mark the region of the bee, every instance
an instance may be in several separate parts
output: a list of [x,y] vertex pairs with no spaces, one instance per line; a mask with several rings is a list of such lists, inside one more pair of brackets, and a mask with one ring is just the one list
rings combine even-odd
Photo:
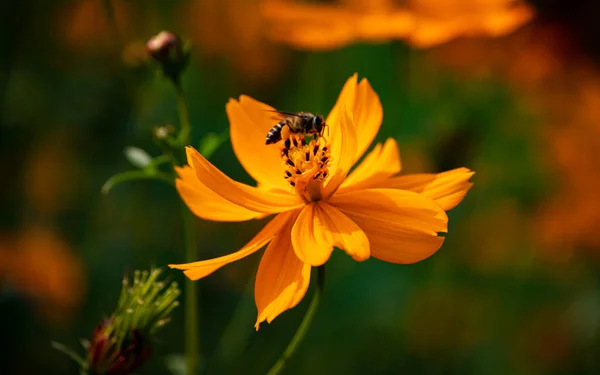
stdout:
[[280,111],[271,111],[281,115],[287,115],[269,131],[266,137],[266,145],[277,143],[282,140],[282,132],[284,127],[288,126],[290,132],[292,133],[308,135],[322,136],[323,130],[326,125],[322,115],[314,115],[310,113],[303,112],[295,113]]

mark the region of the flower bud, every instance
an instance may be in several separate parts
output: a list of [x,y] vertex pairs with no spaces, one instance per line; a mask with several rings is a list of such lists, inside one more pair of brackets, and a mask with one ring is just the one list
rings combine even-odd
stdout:
[[168,62],[169,58],[180,59],[183,57],[182,45],[180,39],[173,33],[166,31],[162,31],[147,42],[146,48],[149,55],[158,61],[162,63]]
[[161,141],[169,138],[173,136],[174,135],[176,130],[174,126],[169,124],[170,125],[158,126],[153,129],[153,134],[156,139]]
[[169,78],[177,80],[187,65],[189,58],[189,54],[182,41],[178,36],[168,31],[162,31],[147,42],[146,47],[147,53],[157,62],[158,62],[163,73]]
[[175,282],[166,287],[164,282],[158,281],[161,270],[151,271],[135,271],[133,280],[124,279],[121,292],[116,309],[110,317],[104,320],[96,327],[89,341],[84,344],[87,351],[85,359],[79,357],[69,349],[59,344],[54,346],[80,363],[82,372],[97,375],[129,375],[148,359],[152,351],[152,339],[157,330],[166,324],[173,309],[179,305],[177,299],[181,292]]

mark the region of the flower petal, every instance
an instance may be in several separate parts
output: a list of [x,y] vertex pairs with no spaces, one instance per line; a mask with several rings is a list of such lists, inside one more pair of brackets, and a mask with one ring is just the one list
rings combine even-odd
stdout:
[[328,124],[332,139],[340,137],[339,131],[339,120],[340,122],[342,108],[346,108],[349,110],[353,110],[355,100],[358,76],[356,73],[347,80],[342,89],[336,103],[330,112],[326,120],[327,126]]
[[466,168],[462,167],[437,174],[414,174],[396,177],[377,184],[373,187],[382,188],[388,188],[409,190],[416,192],[433,199],[446,210],[450,210],[460,203],[473,184],[467,180],[476,173]]
[[349,175],[341,185],[337,193],[341,193],[350,189],[358,189],[370,187],[376,184],[387,180],[391,177],[399,173],[401,169],[401,163],[397,143],[393,138],[388,138],[384,145],[378,144],[375,147],[353,171]]
[[259,184],[278,187],[288,187],[282,176],[282,171],[278,168],[281,163],[280,148],[274,145],[265,145],[266,134],[279,122],[272,113],[273,107],[255,100],[247,96],[241,95],[239,101],[230,99],[225,108],[229,119],[231,140],[234,151],[238,159],[249,175],[253,177]]
[[192,280],[197,280],[206,276],[212,273],[218,269],[228,264],[248,256],[257,251],[265,245],[284,228],[289,221],[293,221],[298,212],[287,212],[278,215],[274,218],[252,239],[240,250],[232,254],[212,259],[183,264],[170,264],[169,268],[183,270],[185,275]]
[[368,148],[379,131],[382,122],[383,114],[382,106],[379,97],[372,88],[368,80],[363,78],[359,84],[357,84],[357,74],[354,75],[348,79],[341,92],[335,105],[327,118],[327,123],[330,128],[331,134],[332,152],[335,158],[336,156],[334,143],[340,143],[339,125],[338,124],[341,119],[341,110],[345,107],[348,111],[352,113],[356,127],[357,145],[355,153],[354,161],[358,160]]
[[369,240],[359,226],[348,217],[333,207],[321,201],[307,205],[301,212],[293,226],[291,235],[294,251],[300,260],[313,266],[320,266],[328,260],[333,250],[333,246],[337,246],[348,253],[355,261],[363,261],[369,258],[370,254],[369,247]]
[[290,219],[285,229],[275,236],[267,248],[261,260],[256,277],[255,288],[255,300],[258,311],[258,315],[255,327],[258,331],[260,323],[265,321],[269,323],[281,313],[296,306],[302,300],[309,286],[311,266],[300,261],[294,252],[291,241],[291,230],[293,223]]
[[330,199],[329,203],[334,206],[356,223],[367,235],[371,249],[371,255],[379,259],[395,263],[412,263],[425,259],[437,251],[444,241],[444,237],[438,237],[438,232],[447,232],[447,216],[443,208],[431,199],[413,192],[395,189],[368,189],[341,194],[337,194]]
[[363,79],[358,85],[353,112],[358,142],[355,161],[359,159],[369,147],[378,133],[382,123],[383,115],[383,109],[379,97],[373,89],[367,79]]
[[259,212],[267,214],[278,213],[301,207],[303,203],[298,196],[260,189],[240,183],[231,179],[214,166],[192,147],[186,147],[188,162],[195,171],[198,178],[207,188],[215,192],[227,200],[233,203],[252,211]]
[[[332,176],[327,184],[323,189],[323,193],[324,197],[329,197],[335,192],[345,179],[355,160],[356,149],[357,143],[356,132],[353,119],[351,112],[345,111],[342,109],[339,124],[341,130],[337,133],[342,136],[337,141],[341,143],[331,143],[332,147],[332,163],[329,168],[334,173],[331,173]],[[340,145],[335,153],[336,145]]]
[[197,216],[206,220],[230,222],[243,221],[260,218],[265,216],[263,213],[251,211],[227,200],[208,188],[203,183],[199,181],[193,168],[186,166],[182,167],[174,167],[179,177],[176,181],[176,187],[182,199],[191,211]]

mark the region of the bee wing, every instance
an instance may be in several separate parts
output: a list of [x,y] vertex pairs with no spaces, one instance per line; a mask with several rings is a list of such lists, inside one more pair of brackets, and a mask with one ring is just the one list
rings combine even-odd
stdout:
[[276,114],[278,115],[273,118],[282,119],[286,117],[286,116],[290,116],[301,117],[300,114],[296,113],[289,112],[276,110],[266,110],[264,111],[271,112]]

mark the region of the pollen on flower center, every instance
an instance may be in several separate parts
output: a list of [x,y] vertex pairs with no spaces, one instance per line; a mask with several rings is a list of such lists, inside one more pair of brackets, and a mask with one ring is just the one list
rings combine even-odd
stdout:
[[290,185],[295,188],[296,192],[308,201],[312,201],[320,199],[320,191],[321,183],[329,176],[329,171],[328,166],[331,161],[330,148],[323,138],[313,139],[307,142],[304,136],[300,134],[292,134],[289,139],[284,142],[284,146],[281,151],[281,155],[283,162],[284,172],[283,176]]

